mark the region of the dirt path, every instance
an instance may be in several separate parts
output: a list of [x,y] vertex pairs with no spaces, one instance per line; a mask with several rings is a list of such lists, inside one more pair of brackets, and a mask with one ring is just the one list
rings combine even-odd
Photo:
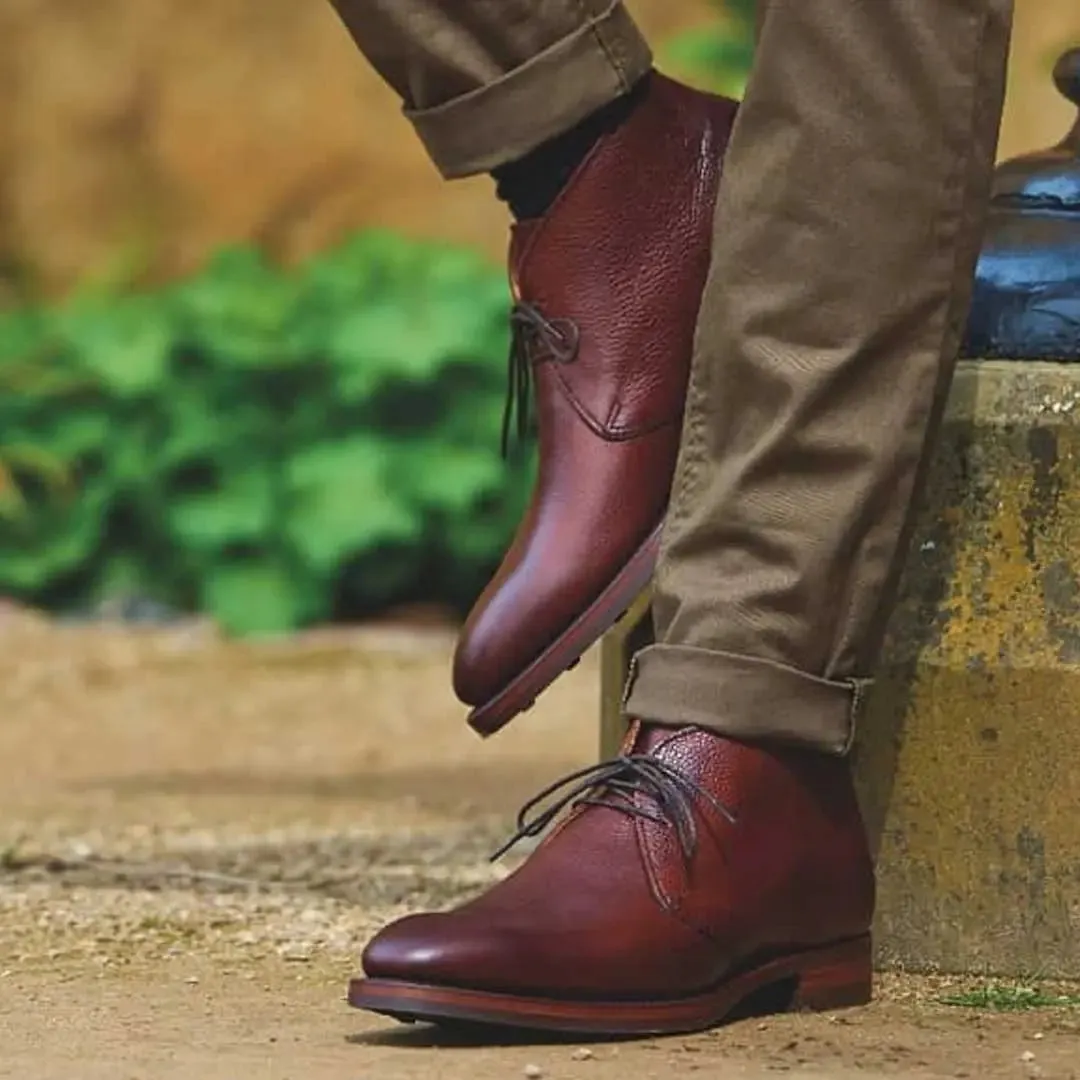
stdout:
[[0,1077],[36,1080],[334,1080],[345,1076],[400,1080],[515,1080],[540,1071],[547,1080],[663,1080],[686,1073],[707,1072],[734,1080],[785,1075],[801,1080],[882,1077],[1054,1078],[1076,1076],[1078,1036],[1055,1021],[946,1014],[925,1006],[887,1003],[832,1019],[792,1017],[742,1024],[707,1036],[615,1044],[505,1042],[501,1045],[435,1038],[429,1029],[395,1027],[350,1011],[340,1002],[340,973],[321,966],[300,976],[274,965],[227,970],[206,961],[186,961],[99,978],[85,976],[15,977],[0,995]]
[[1080,1010],[1065,1008],[1003,1014],[948,1006],[941,999],[972,989],[968,984],[888,976],[874,1007],[832,1017],[786,1017],[744,1023],[701,1037],[603,1045],[441,1042],[426,1028],[403,1028],[348,1010],[341,999],[360,944],[383,921],[411,909],[453,903],[499,874],[485,859],[521,799],[560,772],[588,761],[595,751],[596,668],[588,662],[545,697],[534,713],[499,738],[483,744],[468,733],[446,686],[446,636],[363,632],[260,647],[224,646],[196,629],[153,634],[55,627],[0,612],[0,1076],[26,1080],[319,1080],[349,1076],[396,1080],[483,1080],[541,1074],[551,1080],[645,1080],[706,1070],[728,1077],[969,1077],[980,1080],[1079,1080]]

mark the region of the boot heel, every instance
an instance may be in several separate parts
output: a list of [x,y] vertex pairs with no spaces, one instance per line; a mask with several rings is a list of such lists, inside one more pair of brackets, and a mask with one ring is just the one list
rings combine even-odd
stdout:
[[806,960],[807,966],[798,976],[798,985],[791,1004],[792,1011],[825,1011],[867,1004],[871,1001],[873,977],[871,937],[867,936],[817,952]]

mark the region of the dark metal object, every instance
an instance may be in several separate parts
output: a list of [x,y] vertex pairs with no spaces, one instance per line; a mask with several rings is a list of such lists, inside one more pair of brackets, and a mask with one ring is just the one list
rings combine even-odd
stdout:
[[[974,297],[963,352],[966,357],[1067,361],[1080,361],[1080,115],[1072,130],[1058,146],[1001,164],[997,172],[986,237],[978,267]],[[1080,47],[1064,54],[1055,67],[1054,80],[1061,93],[1080,108]]]

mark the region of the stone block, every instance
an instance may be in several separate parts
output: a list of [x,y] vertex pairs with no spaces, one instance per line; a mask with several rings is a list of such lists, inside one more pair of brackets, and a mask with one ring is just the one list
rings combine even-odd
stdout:
[[[876,939],[880,964],[912,970],[1075,976],[1080,969],[1080,367],[1066,363],[962,362],[955,381],[877,681],[853,754],[861,797],[879,865],[880,896]],[[602,752],[615,753],[624,728],[619,707],[627,660],[652,634],[644,596],[603,644]]]

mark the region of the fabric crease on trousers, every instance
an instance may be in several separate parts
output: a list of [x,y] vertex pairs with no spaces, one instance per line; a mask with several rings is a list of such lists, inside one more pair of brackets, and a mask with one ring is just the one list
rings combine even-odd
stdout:
[[487,171],[521,157],[626,91],[651,69],[653,55],[635,23],[617,0],[331,0],[360,49],[404,101],[405,111],[442,176],[455,178]]

